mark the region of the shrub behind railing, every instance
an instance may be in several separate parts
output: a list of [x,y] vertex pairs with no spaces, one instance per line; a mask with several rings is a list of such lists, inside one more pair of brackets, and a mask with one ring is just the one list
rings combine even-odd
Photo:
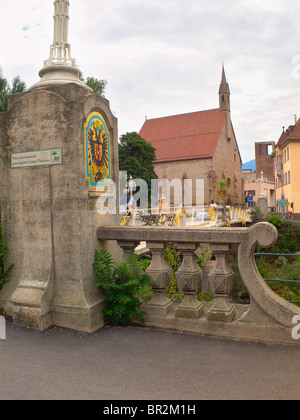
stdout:
[[0,290],[2,289],[5,284],[9,282],[9,273],[13,266],[12,264],[8,269],[5,269],[4,262],[4,260],[5,254],[8,248],[7,247],[3,242],[2,235],[1,215],[1,207],[0,210]]

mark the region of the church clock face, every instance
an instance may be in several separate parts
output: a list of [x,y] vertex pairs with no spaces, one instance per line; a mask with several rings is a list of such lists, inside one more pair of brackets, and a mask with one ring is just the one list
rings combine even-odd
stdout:
[[86,178],[89,182],[89,187],[94,189],[98,187],[107,187],[110,177],[111,179],[110,154],[110,134],[104,119],[102,115],[97,112],[93,112],[88,117],[85,124],[85,150],[86,172]]

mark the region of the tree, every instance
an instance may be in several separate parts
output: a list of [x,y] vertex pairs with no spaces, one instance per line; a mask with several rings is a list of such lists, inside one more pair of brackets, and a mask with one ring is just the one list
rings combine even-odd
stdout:
[[0,69],[0,112],[4,112],[7,111],[8,99],[8,95],[23,92],[26,90],[26,85],[22,80],[21,82],[20,76],[16,76],[13,80],[12,82],[12,86],[11,88],[7,80],[3,75],[1,68]]
[[97,94],[101,96],[104,96],[106,85],[107,87],[107,81],[105,80],[100,80],[96,78],[92,77],[87,77],[87,78],[85,81],[83,78],[84,83],[88,86]]
[[[8,99],[8,95],[26,91],[26,84],[21,79],[19,75],[15,77],[12,81],[12,85],[11,88],[7,80],[3,75],[2,69],[0,67],[0,112],[4,112],[7,111]],[[106,85],[107,87],[107,80],[100,80],[94,77],[87,77],[86,81],[83,77],[81,80],[94,91],[98,95],[104,96]]]
[[156,159],[155,148],[149,143],[135,132],[128,133],[121,136],[119,146],[119,165],[120,171],[127,171],[128,180],[131,174],[133,179],[142,179],[146,181],[149,191],[151,190],[151,180],[156,178],[154,168],[154,162]]
[[0,112],[3,112],[7,110],[7,106],[8,88],[8,83],[6,79],[4,77],[1,68],[0,69]]
[[20,77],[18,74],[12,81],[12,86],[9,90],[9,94],[13,94],[23,92],[26,90],[26,86],[25,82],[21,81]]

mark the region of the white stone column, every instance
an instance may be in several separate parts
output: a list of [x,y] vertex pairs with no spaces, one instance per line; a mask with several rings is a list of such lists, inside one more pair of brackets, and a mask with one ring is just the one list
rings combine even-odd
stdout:
[[54,30],[53,43],[50,49],[50,55],[49,59],[44,62],[44,67],[47,67],[55,65],[75,67],[76,69],[76,61],[71,58],[71,47],[68,41],[69,10],[69,4],[70,4],[68,0],[56,0],[54,3]]
[[39,73],[41,80],[30,89],[51,84],[57,84],[73,82],[82,85],[84,83],[81,81],[82,75],[81,71],[77,68],[76,60],[71,57],[71,46],[68,40],[69,16],[69,7],[70,3],[69,0],[54,0],[54,21],[53,42],[50,48],[50,55],[48,59],[44,61],[44,66]]
[[56,43],[63,43],[67,44],[68,42],[68,34],[69,12],[69,1],[63,0],[59,0],[54,3],[55,8],[54,23],[54,38],[53,42]]

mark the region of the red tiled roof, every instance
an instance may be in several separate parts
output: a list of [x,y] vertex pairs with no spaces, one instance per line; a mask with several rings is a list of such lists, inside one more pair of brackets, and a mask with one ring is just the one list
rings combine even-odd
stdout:
[[293,131],[289,137],[289,140],[299,140],[300,138],[300,124],[297,124]]
[[291,126],[285,131],[284,129],[276,145],[276,147],[285,147],[286,144],[290,141],[299,141],[300,139],[300,120],[298,120],[296,124],[297,125]]
[[156,162],[162,162],[184,160],[204,158],[210,158],[214,155],[218,142],[226,114],[218,109],[196,112],[148,120],[144,124],[139,133],[140,136],[152,144],[156,151]]
[[276,147],[278,147],[282,146],[282,145],[285,141],[287,137],[286,133],[284,132],[286,131],[283,131],[276,145]]

